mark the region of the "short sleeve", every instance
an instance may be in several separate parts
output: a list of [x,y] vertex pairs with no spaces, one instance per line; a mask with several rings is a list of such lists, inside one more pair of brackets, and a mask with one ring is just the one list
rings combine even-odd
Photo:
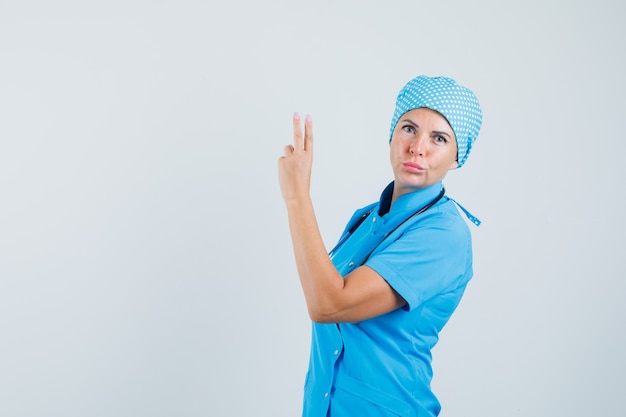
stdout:
[[407,303],[410,311],[437,294],[453,290],[466,284],[472,275],[472,256],[471,237],[469,229],[459,215],[452,216],[443,211],[435,210],[412,225],[394,241],[376,251],[365,264],[382,276]]

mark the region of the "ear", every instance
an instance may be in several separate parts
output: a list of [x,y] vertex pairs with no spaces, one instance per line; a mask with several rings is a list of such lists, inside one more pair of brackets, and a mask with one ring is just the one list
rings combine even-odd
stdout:
[[454,160],[451,164],[449,168],[449,170],[452,170],[458,168],[458,160]]

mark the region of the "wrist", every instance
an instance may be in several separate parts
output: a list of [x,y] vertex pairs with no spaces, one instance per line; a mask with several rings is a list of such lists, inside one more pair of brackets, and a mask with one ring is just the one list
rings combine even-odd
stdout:
[[288,210],[300,210],[308,206],[312,206],[312,200],[308,194],[302,194],[300,195],[295,195],[288,197],[284,197],[284,202]]

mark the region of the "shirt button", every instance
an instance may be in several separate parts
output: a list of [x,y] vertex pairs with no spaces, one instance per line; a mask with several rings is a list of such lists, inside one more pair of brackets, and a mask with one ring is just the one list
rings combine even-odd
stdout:
[[336,355],[340,354],[339,353],[339,350],[335,350],[334,353]]
[[329,394],[327,391],[324,395],[325,398],[328,398]]
[[354,266],[354,262],[351,262],[347,265],[350,267]]
[[375,221],[377,220],[375,216],[372,221],[375,222],[377,222]]

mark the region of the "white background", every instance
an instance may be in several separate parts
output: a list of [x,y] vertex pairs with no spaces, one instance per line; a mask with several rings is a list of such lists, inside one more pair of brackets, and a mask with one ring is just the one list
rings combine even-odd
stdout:
[[299,416],[309,345],[309,324],[292,257],[284,209],[277,184],[276,161],[291,138],[291,113],[312,114],[315,124],[316,156],[312,192],[324,239],[331,247],[353,210],[374,201],[391,178],[387,141],[395,96],[404,83],[418,74],[451,76],[477,93],[484,110],[483,130],[466,165],[446,178],[447,192],[485,222],[474,228],[475,276],[435,350],[433,386],[443,405],[442,416],[624,416],[625,333],[624,213],[625,7],[621,1],[296,1],[234,2],[169,1],[33,2],[0,0],[0,415],[9,417],[190,416]]

